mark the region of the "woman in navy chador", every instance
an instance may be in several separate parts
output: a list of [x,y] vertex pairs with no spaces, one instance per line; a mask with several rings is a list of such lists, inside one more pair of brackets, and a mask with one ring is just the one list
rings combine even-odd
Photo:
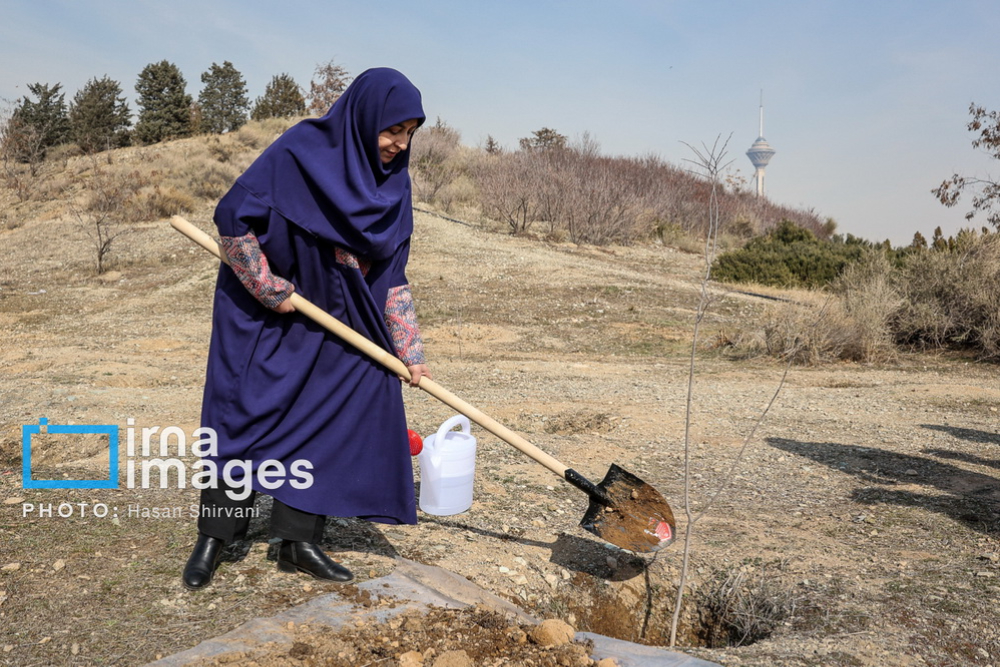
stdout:
[[245,536],[256,491],[273,496],[271,535],[283,539],[277,555],[280,571],[301,571],[323,579],[350,581],[353,575],[319,548],[326,516],[352,516],[385,523],[416,523],[415,498],[400,379],[294,310],[287,298],[295,291],[396,355],[409,367],[414,385],[428,373],[405,271],[413,226],[409,164],[410,137],[425,119],[419,91],[398,71],[379,67],[360,74],[324,117],[296,123],[261,154],[218,204],[214,219],[232,267],[222,265],[218,276],[201,424],[217,431],[217,448],[205,457],[219,471],[217,487],[202,490],[198,540],[183,573],[184,585],[195,590],[209,584],[225,543]]

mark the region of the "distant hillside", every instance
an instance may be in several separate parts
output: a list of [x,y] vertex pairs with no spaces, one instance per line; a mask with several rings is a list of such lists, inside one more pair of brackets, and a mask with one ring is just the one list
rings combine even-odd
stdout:
[[[512,153],[461,146],[458,132],[440,122],[421,129],[415,139],[411,163],[416,200],[486,228],[596,245],[659,242],[684,248],[698,249],[705,232],[711,186],[705,179],[653,157],[633,158],[601,156],[594,146],[573,146],[548,149],[525,147]],[[0,198],[4,203],[0,225],[16,228],[28,218],[70,216],[102,238],[111,237],[98,264],[102,270],[115,253],[115,236],[133,224],[191,212],[213,205],[248,165],[295,120],[273,119],[250,122],[234,133],[205,135],[139,147],[121,148],[84,156],[75,145],[66,145],[50,150],[46,160],[32,165],[6,161],[0,171]],[[811,212],[777,206],[752,195],[740,182],[719,186],[721,233],[732,246],[789,220],[825,239],[834,227]]]

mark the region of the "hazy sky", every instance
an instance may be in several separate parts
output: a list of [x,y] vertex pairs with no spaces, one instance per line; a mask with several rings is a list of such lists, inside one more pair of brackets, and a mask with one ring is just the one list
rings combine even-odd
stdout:
[[1000,3],[995,0],[757,0],[611,0],[478,2],[473,0],[392,1],[136,0],[0,0],[0,97],[11,102],[27,93],[25,83],[62,83],[69,100],[88,79],[107,75],[119,82],[132,103],[137,75],[148,64],[166,59],[181,67],[193,97],[201,88],[200,75],[214,62],[230,61],[245,75],[252,99],[260,95],[273,75],[288,72],[306,89],[316,65],[332,58],[355,74],[375,65],[401,69],[421,89],[428,118],[440,117],[461,131],[464,144],[480,145],[489,134],[508,147],[545,125],[574,138],[588,131],[609,155],[655,154],[680,166],[692,155],[682,142],[698,145],[731,135],[732,168],[749,181],[753,171],[745,152],[758,135],[758,95],[764,90],[765,136],[777,152],[767,171],[768,196],[777,203],[806,208],[838,221],[840,231],[905,245],[919,229],[927,237],[938,224],[950,235],[966,224],[962,210],[945,210],[928,191],[954,172],[984,176],[1000,167],[972,149],[967,126],[969,102],[1000,109]]

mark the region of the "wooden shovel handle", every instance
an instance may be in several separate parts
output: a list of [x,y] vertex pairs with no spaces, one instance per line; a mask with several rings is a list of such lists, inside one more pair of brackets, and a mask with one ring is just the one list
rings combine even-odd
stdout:
[[[452,393],[429,378],[421,377],[418,387],[525,454],[563,479],[568,467],[527,440]],[[295,309],[322,326],[369,357],[408,381],[411,375],[404,363],[397,357],[355,331],[297,293],[291,295],[290,300]],[[225,251],[220,243],[182,217],[173,215],[169,224],[225,263],[229,264]]]

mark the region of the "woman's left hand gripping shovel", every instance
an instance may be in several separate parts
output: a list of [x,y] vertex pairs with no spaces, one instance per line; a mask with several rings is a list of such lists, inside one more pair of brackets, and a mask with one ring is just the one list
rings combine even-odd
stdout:
[[[620,548],[642,553],[655,552],[671,544],[675,539],[676,525],[670,506],[655,488],[613,463],[604,479],[595,484],[493,419],[428,378],[423,376],[418,384],[420,388],[514,447],[588,495],[591,502],[579,526]],[[316,306],[297,293],[293,293],[290,298],[295,309],[399,376],[409,379],[410,373],[402,361]],[[171,218],[171,225],[227,264],[228,258],[218,242],[180,216]]]

